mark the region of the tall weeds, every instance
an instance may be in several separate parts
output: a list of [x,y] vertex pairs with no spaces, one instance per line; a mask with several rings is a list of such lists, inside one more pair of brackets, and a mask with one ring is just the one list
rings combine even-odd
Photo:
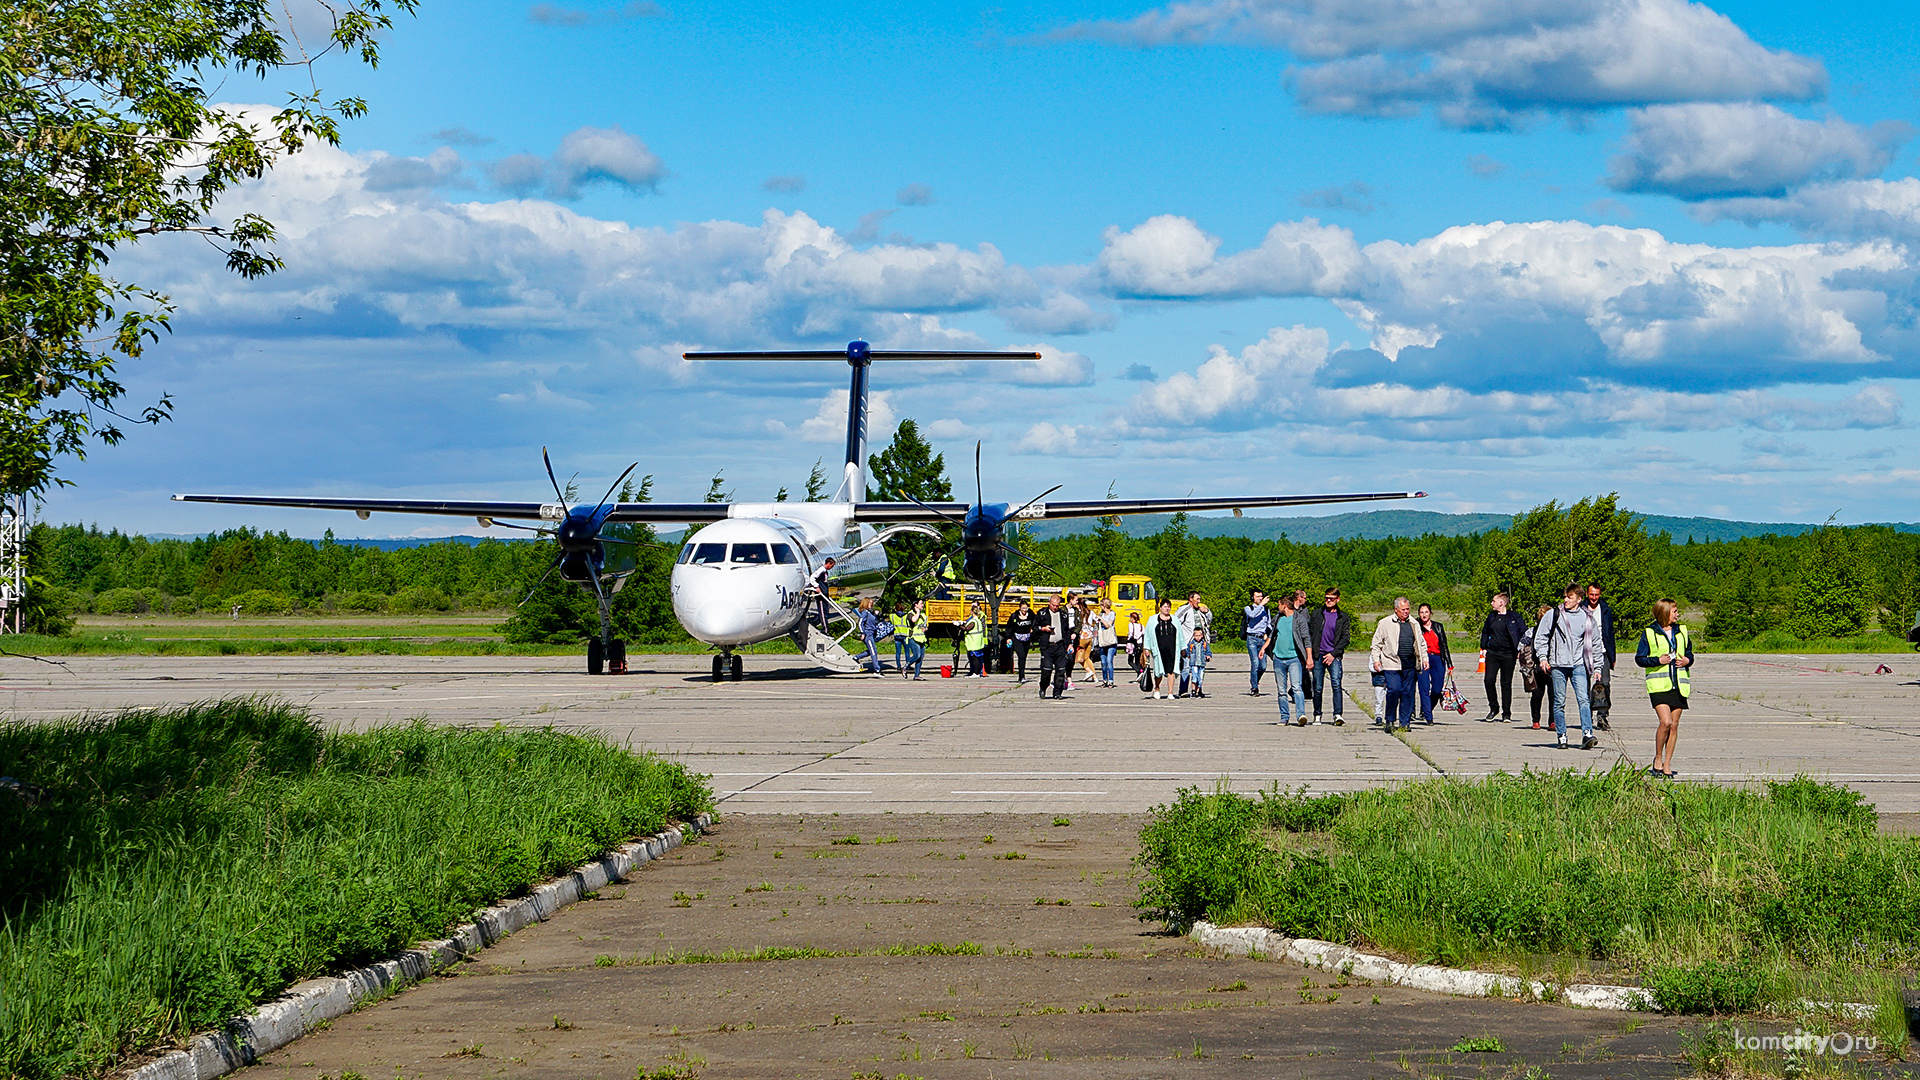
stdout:
[[37,803],[0,794],[0,1074],[37,1078],[103,1073],[127,1053],[177,1043],[308,977],[379,958],[442,932],[474,911],[611,847],[710,806],[708,787],[678,765],[627,752],[597,738],[540,730],[466,730],[411,724],[355,733],[325,734],[304,710],[283,703],[244,699],[44,724],[0,726],[0,771],[45,790]]
[[[1874,810],[1852,791],[1802,778],[1767,785],[1765,793],[1705,785],[1660,783],[1624,767],[1605,773],[1523,773],[1466,781],[1442,778],[1346,795],[1314,797],[1273,790],[1254,800],[1223,791],[1183,790],[1143,831],[1141,909],[1177,927],[1200,918],[1262,923],[1290,935],[1378,946],[1428,963],[1489,963],[1520,971],[1565,960],[1604,961],[1623,977],[1656,976],[1673,986],[1695,985],[1716,964],[1761,982],[1755,1002],[1852,993],[1854,1001],[1874,1001],[1882,983],[1914,968],[1920,950],[1920,839],[1878,835]],[[1736,998],[1708,993],[1695,999],[1718,1002]]]

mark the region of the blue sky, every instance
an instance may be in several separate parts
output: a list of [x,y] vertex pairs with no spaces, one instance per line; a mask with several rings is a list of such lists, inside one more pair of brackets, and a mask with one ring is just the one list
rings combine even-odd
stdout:
[[[369,101],[340,148],[301,153],[224,205],[280,223],[287,270],[251,284],[224,274],[195,241],[156,241],[120,259],[119,271],[176,297],[175,333],[122,372],[134,400],[171,392],[178,418],[69,467],[42,514],[142,531],[191,533],[246,523],[309,535],[444,534],[446,521],[179,506],[171,491],[539,498],[541,445],[589,489],[637,459],[662,499],[698,499],[717,468],[741,498],[766,498],[837,455],[845,369],[689,368],[682,348],[836,347],[855,335],[892,347],[1039,347],[1040,365],[877,371],[878,419],[915,417],[956,464],[984,439],[989,497],[1021,499],[1058,482],[1065,497],[1426,488],[1426,509],[1509,512],[1617,489],[1638,510],[1770,520],[1916,520],[1909,412],[1920,391],[1920,181],[1914,178],[1920,47],[1895,5],[1690,4],[1682,0],[1210,0],[1034,6],[426,3],[391,33],[379,71],[322,64],[322,86]],[[235,78],[223,90],[237,104],[278,101],[280,88]]]

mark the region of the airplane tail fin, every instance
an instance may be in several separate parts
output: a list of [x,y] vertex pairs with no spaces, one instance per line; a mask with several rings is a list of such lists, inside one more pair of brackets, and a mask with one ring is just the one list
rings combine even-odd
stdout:
[[847,358],[851,371],[845,456],[842,484],[829,501],[838,502],[860,502],[866,499],[866,471],[868,432],[870,350],[864,341],[849,343]]
[[1038,360],[1042,357],[1037,352],[872,350],[866,341],[856,340],[848,344],[844,352],[820,350],[752,352],[687,352],[682,357],[690,361],[723,360],[775,361],[844,359],[852,369],[849,395],[846,452],[842,482],[830,501],[841,502],[860,502],[866,499],[866,468],[868,437],[869,367],[873,361],[918,360],[926,361]]

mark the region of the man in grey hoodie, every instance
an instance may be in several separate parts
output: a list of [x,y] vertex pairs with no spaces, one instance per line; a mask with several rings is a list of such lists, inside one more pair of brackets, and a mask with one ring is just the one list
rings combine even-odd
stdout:
[[1550,676],[1552,689],[1551,711],[1559,748],[1567,747],[1565,705],[1569,686],[1578,703],[1582,737],[1581,749],[1596,747],[1589,690],[1594,675],[1605,663],[1597,621],[1591,612],[1581,606],[1582,596],[1578,584],[1569,584],[1564,591],[1564,602],[1543,615],[1533,634],[1533,646],[1542,674]]

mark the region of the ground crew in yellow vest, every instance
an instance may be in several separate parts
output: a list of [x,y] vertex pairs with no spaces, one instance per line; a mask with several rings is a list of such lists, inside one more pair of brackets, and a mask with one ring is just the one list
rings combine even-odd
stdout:
[[1647,688],[1658,722],[1653,763],[1648,770],[1651,775],[1672,779],[1671,755],[1677,740],[1678,724],[1690,696],[1690,671],[1694,657],[1687,628],[1677,622],[1677,605],[1672,599],[1662,599],[1653,604],[1653,622],[1642,631],[1635,655],[1636,664],[1644,670]]
[[912,610],[907,616],[908,632],[908,663],[912,670],[910,674],[903,668],[902,679],[922,680],[922,666],[926,652],[928,637],[928,619],[925,608],[925,599],[915,600]]
[[969,660],[969,677],[983,677],[987,674],[985,653],[988,637],[986,620],[981,601],[975,601],[972,606],[972,613],[964,626],[963,649],[967,652]]
[[896,611],[889,616],[889,622],[893,630],[896,656],[895,669],[905,677],[906,665],[911,662],[911,617],[906,601],[901,601],[896,604]]

